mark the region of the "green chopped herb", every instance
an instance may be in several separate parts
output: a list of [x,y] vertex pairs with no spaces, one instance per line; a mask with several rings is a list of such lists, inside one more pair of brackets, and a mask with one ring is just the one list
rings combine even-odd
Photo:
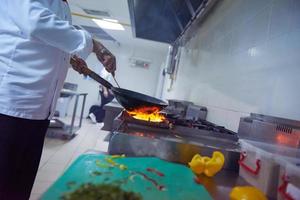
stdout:
[[106,182],[110,180],[107,176],[104,180],[104,182]]
[[94,171],[90,174],[94,176],[98,176],[102,175],[102,172],[96,171]]
[[77,184],[76,183],[75,181],[71,181],[67,183],[67,187],[70,189]]
[[76,190],[70,193],[67,193],[63,195],[61,199],[64,200],[142,200],[142,198],[139,194],[132,192],[125,191],[123,190],[118,186],[110,184],[96,184],[89,183],[81,185],[77,190]]

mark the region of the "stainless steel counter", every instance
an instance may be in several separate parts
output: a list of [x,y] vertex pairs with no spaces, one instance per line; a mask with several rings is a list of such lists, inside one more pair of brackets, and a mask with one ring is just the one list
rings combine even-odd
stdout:
[[215,138],[212,139],[203,137],[204,138],[177,138],[176,136],[169,134],[152,134],[148,135],[143,132],[137,132],[123,133],[118,132],[114,132],[110,140],[108,150],[108,154],[124,154],[128,156],[138,157],[149,156],[154,156],[171,162],[175,162],[185,164],[189,162],[195,154],[199,153],[204,156],[211,156],[214,151],[218,151],[222,152],[225,158],[224,168],[227,170],[232,170],[238,172],[238,162],[240,154],[239,146],[237,143],[219,139]]
[[249,185],[243,178],[239,177],[238,173],[233,171],[223,170],[222,171],[218,173],[218,174],[211,178],[203,175],[199,177],[199,182],[204,185],[204,186],[213,198],[213,199],[218,200],[222,200],[229,199],[229,195],[233,187]]

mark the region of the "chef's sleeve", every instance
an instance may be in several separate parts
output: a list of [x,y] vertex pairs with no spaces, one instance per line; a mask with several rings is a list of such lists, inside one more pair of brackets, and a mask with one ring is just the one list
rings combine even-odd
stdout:
[[[76,54],[85,59],[92,51],[93,45],[92,39],[91,35],[87,32],[83,30],[78,30],[73,27],[69,22],[61,19],[54,13],[49,9],[51,1],[47,0],[5,0],[8,8],[11,12],[10,17],[15,24],[20,28],[21,34],[28,38],[36,38],[41,41],[49,45],[57,48],[65,52],[72,54]],[[16,13],[12,13],[13,10]]]

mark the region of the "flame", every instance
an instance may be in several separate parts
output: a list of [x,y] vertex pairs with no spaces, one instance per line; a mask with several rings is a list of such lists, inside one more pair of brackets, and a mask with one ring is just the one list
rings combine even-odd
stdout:
[[161,122],[165,120],[165,116],[160,113],[159,114],[160,109],[156,107],[142,107],[131,111],[127,111],[129,115],[130,115],[134,118],[140,120],[154,122]]

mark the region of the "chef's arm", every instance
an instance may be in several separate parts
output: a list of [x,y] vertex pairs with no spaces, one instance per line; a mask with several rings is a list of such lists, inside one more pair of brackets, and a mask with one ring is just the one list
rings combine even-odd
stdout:
[[8,10],[15,10],[18,14],[9,15],[12,20],[19,28],[24,37],[29,38],[35,38],[49,45],[57,48],[65,52],[72,54],[77,54],[82,58],[86,58],[93,49],[93,43],[92,38],[90,34],[83,30],[78,30],[73,27],[69,22],[61,19],[54,13],[50,10],[48,8],[51,1],[47,0],[4,0],[4,1],[8,8]]
[[116,59],[115,57],[103,44],[96,40],[93,40],[93,51],[96,55],[98,59],[104,66],[108,72],[112,73],[113,77],[116,69]]

